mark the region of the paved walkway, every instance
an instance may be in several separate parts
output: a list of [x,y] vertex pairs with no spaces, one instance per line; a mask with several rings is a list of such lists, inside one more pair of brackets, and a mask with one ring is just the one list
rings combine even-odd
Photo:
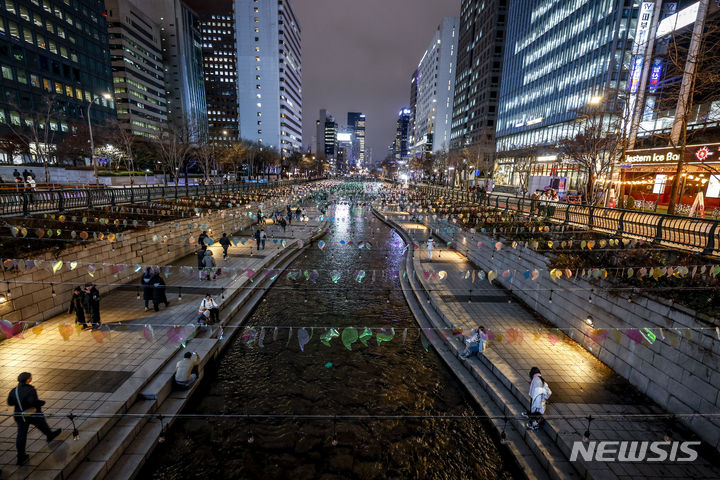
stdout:
[[[178,346],[167,339],[168,325],[184,325],[195,322],[200,301],[205,291],[211,289],[217,302],[221,303],[220,289],[225,289],[226,296],[233,290],[250,285],[248,276],[228,270],[214,281],[199,280],[196,272],[188,276],[178,272],[171,275],[165,282],[183,284],[182,300],[178,299],[176,288],[168,287],[169,307],[161,306],[159,312],[145,312],[141,293],[138,301],[136,283],[110,291],[101,298],[102,320],[104,324],[112,324],[109,331],[81,331],[74,326],[74,315],[61,315],[25,333],[23,338],[13,338],[0,342],[0,392],[3,396],[17,385],[17,375],[22,371],[30,371],[41,399],[47,402],[43,411],[54,414],[113,414],[132,404],[139,388],[177,351]],[[0,417],[0,466],[5,478],[54,478],[73,456],[87,453],[82,449],[89,439],[103,428],[106,420],[81,418],[75,421],[81,433],[79,442],[73,442],[70,435],[72,428],[67,418],[48,417],[51,428],[63,428],[61,436],[49,445],[37,429],[31,427],[26,449],[31,458],[28,466],[16,467],[15,435],[16,427],[13,417]],[[236,247],[230,246],[228,260],[222,260],[222,248],[217,244],[210,247],[219,266],[239,270],[260,270],[279,249],[292,247],[298,239],[306,239],[316,232],[321,224],[317,211],[307,211],[314,221],[293,223],[284,233],[280,226],[268,225],[264,228],[269,236],[265,250],[256,251],[254,239]],[[172,263],[196,267],[196,258],[193,254]],[[70,336],[65,342],[60,334],[60,329],[68,327]],[[245,229],[232,235],[249,238],[251,229]],[[2,413],[10,413],[11,409],[2,396]],[[146,338],[144,325],[154,326],[152,336]]]
[[[420,247],[413,257],[415,270],[424,288],[429,291],[431,300],[450,324],[467,332],[480,324],[497,334],[497,340],[489,342],[483,359],[501,379],[512,385],[513,394],[530,406],[528,373],[531,367],[538,366],[553,392],[547,408],[548,427],[562,449],[569,453],[574,441],[580,440],[587,427],[587,416],[592,414],[591,435],[592,440],[624,440],[661,441],[670,427],[673,440],[690,440],[686,432],[672,428],[665,420],[632,418],[632,414],[661,414],[665,412],[637,390],[626,380],[615,373],[559,330],[548,330],[530,311],[513,300],[506,291],[471,275],[480,270],[463,255],[445,247],[450,238],[436,237],[432,260],[428,259],[426,242],[430,232],[426,226],[409,221],[408,215],[385,212],[388,216],[403,227]],[[618,478],[622,479],[651,478],[720,478],[720,469],[702,457],[693,463],[603,462],[590,462],[586,466],[593,478]],[[518,330],[515,339],[508,338],[506,331],[511,328]],[[434,231],[448,226],[430,224]],[[472,363],[482,361],[474,358],[466,361]],[[551,333],[555,337],[553,346],[550,341]]]

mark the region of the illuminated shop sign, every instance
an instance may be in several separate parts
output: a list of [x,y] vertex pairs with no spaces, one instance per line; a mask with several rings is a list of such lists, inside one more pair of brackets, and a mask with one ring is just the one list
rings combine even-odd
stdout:
[[640,7],[640,10],[638,16],[638,22],[635,34],[633,47],[632,51],[633,55],[639,55],[644,53],[649,34],[650,26],[654,9],[654,2],[643,2]]
[[[677,163],[680,158],[680,155],[677,150],[670,148],[657,148],[659,149],[641,150],[630,151],[626,153],[623,163],[632,165],[637,164],[662,163]],[[711,162],[715,163],[720,161],[720,144],[709,144],[705,145],[695,145],[686,147],[685,151],[684,160],[689,163]]]
[[653,61],[651,69],[649,84],[649,90],[651,93],[655,93],[657,89],[662,73],[663,63],[663,59],[660,57],[656,57]]
[[638,55],[633,58],[633,64],[629,89],[631,94],[636,94],[639,86],[643,63],[643,57]]
[[695,22],[698,15],[700,2],[696,2],[682,10],[664,19],[659,23],[656,34],[656,38],[661,38],[671,33]]

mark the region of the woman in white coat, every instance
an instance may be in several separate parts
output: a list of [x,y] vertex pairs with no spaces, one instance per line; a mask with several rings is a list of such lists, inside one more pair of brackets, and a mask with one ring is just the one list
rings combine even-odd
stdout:
[[532,367],[529,373],[530,381],[529,394],[531,401],[531,406],[529,415],[528,428],[535,431],[541,424],[543,420],[542,416],[545,412],[547,401],[552,393],[548,385],[543,378],[541,373],[538,367]]

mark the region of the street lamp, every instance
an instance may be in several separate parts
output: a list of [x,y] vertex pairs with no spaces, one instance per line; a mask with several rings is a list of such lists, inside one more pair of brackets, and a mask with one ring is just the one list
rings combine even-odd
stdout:
[[98,185],[98,181],[97,162],[95,156],[94,140],[93,139],[92,126],[90,112],[91,114],[91,108],[95,101],[101,98],[108,100],[112,100],[112,95],[106,92],[99,96],[94,96],[92,100],[88,103],[87,114],[88,123],[89,131],[89,136],[91,152],[91,162],[93,166],[93,170],[95,179]]

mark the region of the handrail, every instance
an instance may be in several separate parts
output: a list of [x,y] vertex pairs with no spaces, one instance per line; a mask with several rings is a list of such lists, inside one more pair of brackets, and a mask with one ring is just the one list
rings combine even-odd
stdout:
[[90,208],[136,203],[149,203],[166,198],[197,197],[212,194],[247,192],[256,192],[274,188],[301,185],[321,178],[311,179],[270,181],[263,183],[235,182],[211,185],[162,185],[156,186],[146,185],[115,187],[85,187],[42,189],[16,189],[0,190],[0,216],[28,215],[38,213],[62,212],[75,209]]
[[[720,237],[719,220],[680,216],[651,212],[643,212],[590,205],[581,205],[562,202],[553,202],[554,211],[546,216],[549,220],[567,225],[583,227],[608,234],[643,240],[675,248],[716,256],[720,256]],[[473,195],[474,202],[466,202],[475,205],[484,205],[506,212],[510,210],[538,217],[540,202],[533,202],[524,196],[491,193],[482,198],[477,194]],[[417,184],[412,186],[425,193],[452,199],[464,197],[461,189],[433,185]]]

